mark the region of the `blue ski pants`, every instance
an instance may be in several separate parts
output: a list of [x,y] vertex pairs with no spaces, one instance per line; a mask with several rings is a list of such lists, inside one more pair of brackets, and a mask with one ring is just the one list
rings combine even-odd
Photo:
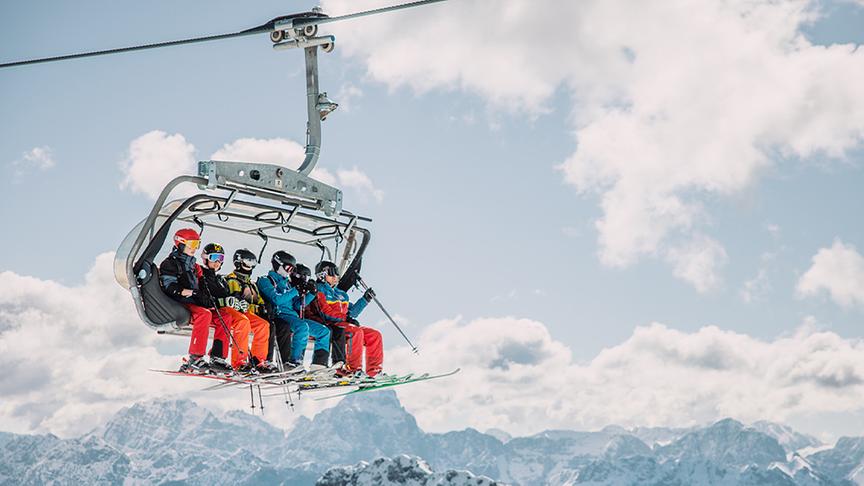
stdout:
[[[314,321],[293,316],[279,316],[276,320],[276,327],[282,327],[280,335],[286,335],[289,328],[292,335],[290,346],[290,360],[296,363],[302,363],[309,336],[311,335],[315,340],[314,349],[329,352],[331,331],[325,326]],[[287,339],[285,340],[280,340],[280,350],[283,355],[287,354]]]

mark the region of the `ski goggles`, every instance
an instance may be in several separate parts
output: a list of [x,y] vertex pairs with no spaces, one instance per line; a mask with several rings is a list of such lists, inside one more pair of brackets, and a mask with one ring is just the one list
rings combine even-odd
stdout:
[[324,278],[322,277],[328,276],[335,277],[339,276],[338,270],[334,268],[330,267],[329,267],[325,269],[318,273],[318,276]]
[[253,269],[257,266],[258,262],[256,258],[252,257],[253,258],[243,258],[236,261],[243,266],[243,267],[249,269]]
[[193,249],[191,250],[196,250],[200,247],[201,241],[199,240],[192,240],[178,239],[179,243],[184,245],[188,248]]
[[223,262],[224,260],[224,254],[220,253],[209,253],[211,254],[207,254],[203,255],[205,259],[211,262]]

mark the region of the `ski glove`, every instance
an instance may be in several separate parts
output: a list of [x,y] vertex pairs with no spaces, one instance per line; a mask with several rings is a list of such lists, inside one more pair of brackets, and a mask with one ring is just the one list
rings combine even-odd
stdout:
[[308,293],[314,294],[317,293],[317,286],[315,282],[311,280],[308,280],[303,286],[303,290]]
[[247,313],[249,304],[245,300],[239,299],[233,296],[230,296],[225,299],[226,306],[231,307],[240,312]]
[[368,288],[364,294],[363,297],[368,301],[366,302],[371,302],[376,296],[375,292],[372,288]]

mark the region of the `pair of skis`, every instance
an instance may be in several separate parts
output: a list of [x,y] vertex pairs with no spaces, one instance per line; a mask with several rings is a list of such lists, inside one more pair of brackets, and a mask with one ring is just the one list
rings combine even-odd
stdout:
[[350,395],[360,393],[377,391],[397,386],[451,376],[459,372],[462,368],[458,368],[450,372],[435,375],[431,375],[427,373],[418,376],[406,375],[403,377],[397,377],[392,380],[386,380],[379,382],[374,381],[356,384],[357,389],[323,397],[315,398],[316,401],[326,400]]
[[[186,376],[204,378],[220,382],[209,386],[204,390],[216,390],[229,387],[240,386],[259,386],[259,392],[262,386],[267,389],[294,387],[298,395],[302,392],[318,391],[342,387],[357,387],[353,390],[314,399],[318,401],[347,396],[353,394],[376,391],[402,385],[452,376],[461,370],[458,368],[450,372],[435,375],[427,374],[416,375],[412,374],[383,377],[379,379],[327,376],[324,372],[334,372],[329,368],[305,373],[285,372],[261,375],[234,376],[194,373],[166,370],[150,370],[171,376]],[[268,397],[281,395],[277,394],[262,395]]]

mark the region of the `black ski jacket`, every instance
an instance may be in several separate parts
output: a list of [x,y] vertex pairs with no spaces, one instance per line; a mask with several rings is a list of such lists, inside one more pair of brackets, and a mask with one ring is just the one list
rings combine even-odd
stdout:
[[[195,262],[195,258],[181,253],[175,248],[164,261],[162,261],[159,267],[160,284],[164,292],[172,298],[182,303],[200,305],[196,296],[199,290],[199,277],[201,274],[201,269]],[[193,295],[189,297],[185,297],[181,295],[181,291],[185,289],[190,289],[194,291]]]

